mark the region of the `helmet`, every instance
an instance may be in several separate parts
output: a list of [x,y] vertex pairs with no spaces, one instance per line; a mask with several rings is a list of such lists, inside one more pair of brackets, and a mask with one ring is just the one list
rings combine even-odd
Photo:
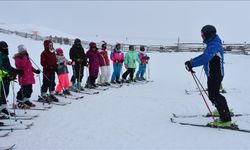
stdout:
[[0,51],[7,50],[8,48],[8,46],[6,42],[4,41],[0,41]]
[[216,28],[214,26],[210,25],[205,25],[201,30],[202,37],[204,41],[211,39],[216,35]]
[[77,38],[76,38],[74,42],[74,44],[81,44],[81,40]]
[[90,50],[92,48],[96,48],[96,43],[94,42],[90,42],[89,44]]
[[140,51],[145,51],[145,48],[142,44],[140,47]]
[[56,55],[63,55],[63,50],[61,48],[57,48],[56,51]]

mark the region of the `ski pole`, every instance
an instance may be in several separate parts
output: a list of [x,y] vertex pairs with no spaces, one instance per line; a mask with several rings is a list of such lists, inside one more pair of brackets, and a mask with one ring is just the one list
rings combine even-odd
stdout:
[[200,86],[207,96],[208,97],[209,97],[208,94],[205,89],[202,85],[202,84],[195,74],[194,75],[194,76],[198,82]]
[[[3,89],[4,97],[6,101],[6,106],[7,104],[7,97],[5,89],[5,84],[4,86],[3,80],[1,80],[2,88]],[[7,107],[7,105],[5,109],[8,111],[8,114],[10,125],[13,125],[11,121],[11,118],[10,113]],[[12,129],[11,131],[13,131]]]
[[41,73],[42,71],[42,73],[46,79],[47,78],[51,83],[51,81],[48,77],[39,67],[33,60],[33,59],[29,57],[29,58],[38,69]]
[[[210,107],[209,109],[209,107],[207,102],[206,101],[204,96],[198,83],[199,80],[198,79],[195,74],[196,73],[192,73],[191,71],[191,74],[198,88],[203,99],[205,104],[208,109],[210,114],[211,114],[213,120],[215,121],[214,115],[213,117]],[[198,80],[198,81],[197,82],[197,80]],[[203,87],[202,86],[202,88],[203,88]]]

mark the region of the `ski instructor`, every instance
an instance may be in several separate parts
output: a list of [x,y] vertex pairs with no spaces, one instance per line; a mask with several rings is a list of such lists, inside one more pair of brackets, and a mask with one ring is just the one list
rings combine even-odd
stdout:
[[210,101],[214,104],[219,113],[220,119],[214,121],[210,123],[209,124],[213,126],[224,126],[229,127],[233,126],[233,123],[231,123],[231,118],[229,109],[225,97],[219,93],[220,86],[224,76],[224,65],[223,67],[224,59],[224,54],[221,40],[217,34],[216,33],[216,29],[214,26],[210,25],[205,25],[201,30],[201,34],[203,41],[206,45],[204,52],[200,55],[190,60],[185,62],[185,66],[188,71],[192,73],[196,73],[192,70],[193,67],[197,67],[203,65],[207,78],[208,93]]

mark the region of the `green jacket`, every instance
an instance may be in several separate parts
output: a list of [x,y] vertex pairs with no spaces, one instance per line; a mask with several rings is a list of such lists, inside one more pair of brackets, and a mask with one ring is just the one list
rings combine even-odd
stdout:
[[124,64],[128,66],[128,68],[136,68],[136,60],[140,65],[141,62],[139,58],[139,56],[137,52],[135,51],[128,51],[125,56],[125,59]]

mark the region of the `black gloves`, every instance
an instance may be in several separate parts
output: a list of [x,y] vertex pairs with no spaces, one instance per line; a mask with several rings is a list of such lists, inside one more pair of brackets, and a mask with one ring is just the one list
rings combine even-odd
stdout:
[[39,74],[40,74],[40,70],[38,69],[34,71],[34,73]]
[[192,73],[195,73],[192,69],[191,61],[187,61],[186,60],[185,65],[186,70]]
[[21,70],[16,70],[16,72],[19,76],[23,76],[24,72],[24,71],[20,69]]
[[114,62],[117,63],[120,61],[115,59]]

